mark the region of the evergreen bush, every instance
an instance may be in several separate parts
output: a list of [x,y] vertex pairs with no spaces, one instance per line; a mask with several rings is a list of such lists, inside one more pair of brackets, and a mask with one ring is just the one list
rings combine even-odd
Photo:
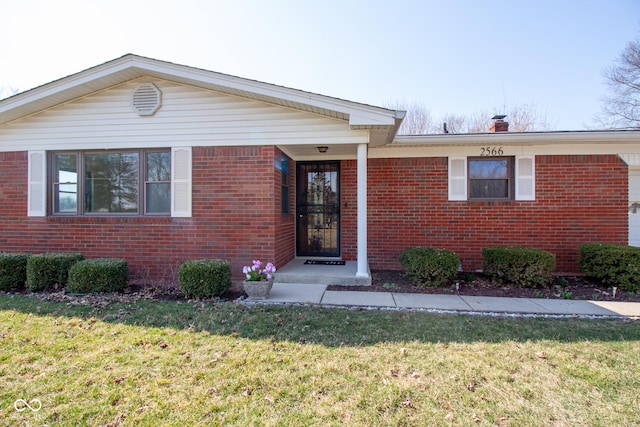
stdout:
[[543,250],[525,247],[514,246],[506,247],[498,246],[494,247],[483,248],[482,252],[483,256],[483,266],[484,272],[492,276],[496,281],[501,282],[505,281],[519,287],[536,287],[540,286],[545,287],[551,283],[552,277],[556,264],[556,258],[554,254]]
[[27,290],[34,292],[55,289],[65,287],[67,283],[69,270],[73,264],[84,259],[84,255],[77,253],[47,253],[43,254],[33,255],[28,258],[27,265],[27,275],[26,286]]
[[403,250],[400,254],[399,261],[404,270],[407,274],[414,285],[420,287],[439,287],[448,285],[456,277],[460,259],[454,252],[444,249],[440,249],[429,247],[413,247]]
[[26,280],[27,261],[30,255],[25,253],[0,253],[0,291],[18,290],[25,288]]
[[228,261],[220,259],[207,259],[199,260],[187,261],[180,266],[178,273],[179,284],[181,292],[188,298],[193,298],[202,299],[223,296],[231,286],[231,268]]
[[579,246],[579,262],[580,268],[584,275],[600,282],[605,285],[612,286],[616,286],[628,292],[636,292],[640,291],[640,248],[630,246],[601,243],[587,243]]
[[69,273],[68,283],[66,288],[67,292],[76,293],[96,293],[117,292],[121,291],[127,286],[128,282],[129,274],[127,261],[123,259],[109,258],[102,258],[100,259],[92,259],[80,261],[76,263],[70,268]]

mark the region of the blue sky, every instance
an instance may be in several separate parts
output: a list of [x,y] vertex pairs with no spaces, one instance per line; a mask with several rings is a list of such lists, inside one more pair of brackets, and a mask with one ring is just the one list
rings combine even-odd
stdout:
[[640,35],[640,0],[622,0],[450,1],[262,0],[152,0],[94,0],[3,0],[3,24],[0,28],[0,88],[28,89],[130,53],[244,77],[364,103],[383,106],[395,101],[424,103],[436,120],[446,113],[468,114],[488,110],[505,110],[516,104],[531,103],[561,130],[574,130],[594,127],[593,118],[600,110],[600,99],[605,92],[602,75],[628,43]]

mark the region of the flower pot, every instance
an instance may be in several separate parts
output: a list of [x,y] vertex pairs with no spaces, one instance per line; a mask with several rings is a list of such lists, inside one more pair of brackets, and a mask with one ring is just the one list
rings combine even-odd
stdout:
[[243,287],[248,296],[248,299],[253,300],[261,300],[268,299],[273,284],[273,280],[268,281],[243,281]]

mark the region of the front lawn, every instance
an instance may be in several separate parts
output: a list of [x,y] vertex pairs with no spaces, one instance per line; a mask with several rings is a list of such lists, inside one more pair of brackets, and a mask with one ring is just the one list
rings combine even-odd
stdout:
[[640,322],[614,320],[489,318],[460,315],[308,308],[264,307],[246,308],[238,304],[140,300],[88,305],[46,301],[26,296],[0,296],[0,425],[63,426],[186,426],[249,425],[279,426],[476,425],[532,426],[565,425],[605,426],[638,425],[640,378]]

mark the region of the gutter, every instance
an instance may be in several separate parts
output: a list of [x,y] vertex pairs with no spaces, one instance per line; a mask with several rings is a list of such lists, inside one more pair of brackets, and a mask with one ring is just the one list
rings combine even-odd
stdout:
[[385,145],[386,148],[401,147],[431,147],[454,146],[473,146],[489,144],[512,145],[544,145],[567,144],[602,143],[612,143],[635,144],[640,143],[640,130],[601,130],[599,131],[564,131],[542,132],[510,132],[463,134],[402,135],[396,136],[390,144]]
[[402,122],[406,115],[406,111],[396,110],[394,118],[395,122],[392,128],[389,133],[386,142],[385,140],[385,145],[394,143],[394,138],[398,138],[397,133],[402,123]]

